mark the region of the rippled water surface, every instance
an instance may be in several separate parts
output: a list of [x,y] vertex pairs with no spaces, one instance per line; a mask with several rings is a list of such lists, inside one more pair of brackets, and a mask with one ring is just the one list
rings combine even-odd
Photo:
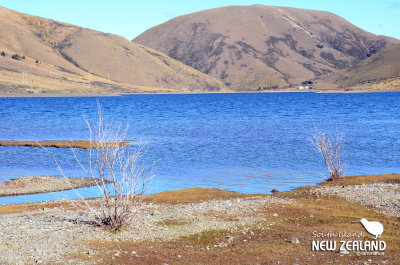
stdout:
[[[400,93],[364,93],[342,94],[290,93],[248,93],[244,94],[140,95],[133,95],[117,97],[104,97],[99,99],[104,109],[104,115],[108,121],[129,123],[128,139],[147,141],[144,164],[157,160],[156,173],[152,192],[193,187],[214,187],[250,193],[266,193],[275,188],[281,191],[321,181],[321,174],[326,172],[322,162],[307,140],[307,130],[315,124],[324,129],[343,132],[345,139],[347,174],[400,173]],[[72,97],[36,98],[0,98],[0,140],[61,140],[88,139],[88,132],[84,119],[95,120],[97,114],[96,97]],[[51,156],[44,149],[29,147],[0,147],[0,181],[16,176],[60,175]],[[83,176],[82,172],[76,164],[70,150],[50,148],[61,164],[66,176]],[[0,203],[32,201],[58,198],[64,194],[56,193],[8,198],[0,198]],[[94,194],[94,188],[88,188],[81,191],[88,197]],[[80,150],[79,155],[84,159],[88,152]],[[66,194],[73,197],[72,192]]]

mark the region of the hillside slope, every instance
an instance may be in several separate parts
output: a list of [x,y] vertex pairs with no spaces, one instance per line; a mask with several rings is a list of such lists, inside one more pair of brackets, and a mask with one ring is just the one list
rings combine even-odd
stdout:
[[388,80],[399,79],[400,77],[400,43],[379,52],[351,67],[331,74],[322,80],[323,82],[335,84],[342,87],[346,87],[384,82],[391,82]]
[[383,36],[377,36],[362,30],[340,17],[328,12],[292,8],[258,5],[251,6],[232,6],[212,9],[178,17],[150,29],[135,38],[133,42],[142,44],[160,51],[198,70],[221,80],[233,89],[240,90],[261,90],[271,87],[299,84],[304,81],[317,78],[334,71],[348,67],[387,47],[400,42],[395,39]]
[[[0,56],[0,89],[1,93],[39,92],[153,92],[217,91],[224,90],[225,86],[219,81],[187,66],[169,57],[162,53],[138,44],[133,43],[119,36],[99,32],[64,23],[23,14],[4,8],[0,7],[0,52],[4,50],[5,56]],[[15,60],[10,57],[17,53],[21,58]],[[27,79],[22,75],[23,71],[28,74]]]

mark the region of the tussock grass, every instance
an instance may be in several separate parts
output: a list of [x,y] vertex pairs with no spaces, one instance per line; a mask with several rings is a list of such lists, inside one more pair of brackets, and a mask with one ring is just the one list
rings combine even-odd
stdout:
[[[145,264],[185,264],[189,261],[196,264],[270,264],[280,262],[280,264],[325,264],[330,261],[336,264],[357,264],[368,263],[371,258],[375,264],[400,264],[400,222],[397,218],[378,213],[370,208],[335,197],[315,195],[308,191],[315,187],[303,187],[292,191],[279,193],[271,196],[296,199],[296,203],[286,204],[271,204],[263,208],[262,212],[265,216],[265,220],[250,227],[240,227],[235,231],[229,231],[222,229],[215,229],[182,237],[180,239],[168,242],[106,242],[100,241],[87,243],[99,252],[91,258],[101,264],[126,264],[130,263]],[[362,218],[379,221],[383,224],[385,229],[382,238],[387,244],[384,256],[364,256],[358,257],[352,253],[348,255],[341,255],[335,252],[311,252],[312,231],[325,232],[363,232],[365,239],[369,239],[369,235],[360,224],[350,222]],[[339,181],[320,184],[321,185],[351,185],[376,182],[391,182],[400,180],[400,176],[395,174],[375,175],[345,177]],[[214,190],[210,193],[206,191],[201,192],[199,188],[193,191],[199,195],[184,197],[184,201],[223,197],[227,195],[225,191]],[[172,191],[160,201],[178,203],[181,195],[187,191]],[[107,254],[107,249],[117,249],[122,254],[117,257]],[[234,237],[232,241],[223,247],[214,247],[214,245],[227,241],[227,236]],[[300,239],[300,244],[294,244],[290,243],[291,236]],[[133,250],[138,254],[132,255]],[[272,216],[275,212],[279,216]]]
[[239,193],[231,191],[224,190],[213,188],[190,188],[186,189],[167,191],[162,192],[152,195],[146,197],[144,201],[156,203],[173,204],[179,204],[192,203],[213,200],[223,200],[235,198],[241,198],[250,197],[253,195]]

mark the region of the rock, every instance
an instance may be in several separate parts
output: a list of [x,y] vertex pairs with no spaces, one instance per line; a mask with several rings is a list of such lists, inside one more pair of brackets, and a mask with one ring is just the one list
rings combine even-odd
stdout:
[[345,198],[347,200],[352,202],[356,202],[366,206],[371,206],[383,213],[389,215],[396,217],[400,217],[400,201],[398,198],[398,192],[396,192],[400,187],[400,183],[373,183],[369,184],[340,186],[325,187],[317,189],[311,191],[311,193],[318,194],[329,194]]
[[132,251],[131,254],[134,255],[138,253],[136,251]]
[[274,218],[275,217],[278,217],[278,214],[277,213],[273,213]]
[[229,242],[229,244],[233,242],[234,238],[233,236],[228,236],[226,237],[228,244]]
[[300,242],[298,238],[294,237],[291,238],[291,243],[295,244],[299,244]]
[[342,254],[346,255],[350,253],[348,250],[344,249],[340,249],[339,252],[341,254]]
[[17,243],[13,243],[12,246],[13,249],[16,250],[20,248],[20,245]]

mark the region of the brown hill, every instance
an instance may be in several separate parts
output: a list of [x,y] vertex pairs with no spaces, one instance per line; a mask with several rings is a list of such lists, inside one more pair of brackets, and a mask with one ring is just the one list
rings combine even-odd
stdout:
[[377,53],[355,65],[346,69],[332,73],[322,80],[322,82],[334,84],[341,87],[363,86],[366,87],[371,84],[376,84],[381,83],[388,84],[392,84],[395,80],[400,78],[400,44],[396,44],[388,48]]
[[138,92],[174,92],[197,91],[217,91],[226,88],[221,82],[187,66],[169,57],[162,53],[127,40],[122,37],[79,27],[72,25],[19,13],[5,8],[0,7],[0,52],[4,50],[5,56],[0,56],[0,93],[45,92],[123,92],[127,93]]
[[292,8],[257,5],[252,6],[232,6],[212,9],[178,17],[148,30],[132,41],[142,44],[160,51],[202,72],[218,78],[237,90],[247,90],[262,89],[270,87],[297,84],[349,66],[399,41],[395,39],[383,36],[377,36],[362,30],[340,17],[328,12]]

